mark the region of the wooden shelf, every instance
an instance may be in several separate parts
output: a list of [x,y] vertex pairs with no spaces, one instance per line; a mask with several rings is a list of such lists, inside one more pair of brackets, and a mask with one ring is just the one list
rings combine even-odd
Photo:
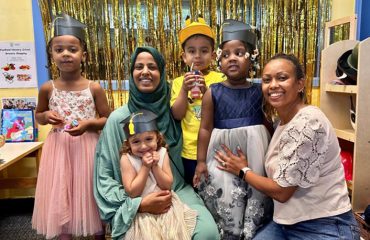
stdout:
[[335,129],[337,137],[354,143],[355,141],[355,131],[352,129]]
[[352,181],[346,181],[347,187],[350,194],[351,194],[352,190],[353,190],[352,187]]
[[[360,42],[353,40],[346,40],[337,42],[330,45],[322,51],[321,58],[320,85],[321,85],[320,98],[320,107],[332,124],[338,138],[348,143],[350,147],[349,151],[353,153],[353,180],[346,183],[351,197],[352,208],[354,212],[363,212],[368,205],[370,200],[370,183],[369,178],[370,166],[369,161],[370,151],[370,133],[369,129],[370,123],[370,83],[369,79],[370,73],[370,69],[369,65],[370,61],[370,37]],[[336,78],[337,60],[341,57],[343,53],[354,48],[358,43],[358,62],[357,85],[334,85],[330,82]],[[353,102],[356,113],[356,129],[354,130],[351,125],[350,118],[351,101],[349,96],[353,96]]]
[[328,83],[325,86],[325,91],[328,92],[344,93],[351,94],[357,94],[357,85],[336,85]]

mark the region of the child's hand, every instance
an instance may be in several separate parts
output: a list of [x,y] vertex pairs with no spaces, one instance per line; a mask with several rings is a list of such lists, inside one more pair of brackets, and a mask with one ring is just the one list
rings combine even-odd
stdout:
[[147,153],[146,152],[142,158],[142,161],[143,165],[149,168],[151,168],[153,164],[153,157],[152,153],[148,152]]
[[198,188],[200,180],[203,174],[204,174],[205,180],[208,181],[208,171],[207,166],[205,162],[198,162],[196,167],[195,172],[193,179],[193,186]]
[[157,151],[153,151],[152,155],[153,161],[153,165],[157,165],[159,163],[160,157],[159,153]]
[[67,129],[63,130],[73,136],[77,136],[81,135],[87,130],[88,126],[88,122],[83,120],[78,120],[78,125],[69,129]]
[[45,118],[48,124],[56,125],[61,124],[65,121],[64,120],[57,112],[53,111],[46,111],[45,114]]
[[183,82],[182,86],[183,90],[187,92],[191,90],[192,86],[193,87],[196,80],[194,73],[195,72],[189,72],[185,73]]
[[207,86],[206,86],[204,77],[201,72],[199,76],[198,74],[197,81],[198,87],[199,87],[203,95],[206,91],[207,90]]

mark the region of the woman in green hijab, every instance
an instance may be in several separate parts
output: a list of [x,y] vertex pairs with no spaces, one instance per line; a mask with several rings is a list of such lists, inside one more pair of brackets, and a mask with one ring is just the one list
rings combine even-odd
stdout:
[[121,239],[129,228],[137,212],[145,212],[156,214],[167,212],[171,204],[171,195],[170,191],[155,192],[145,197],[129,198],[122,185],[120,166],[120,156],[119,151],[124,140],[126,139],[121,122],[134,112],[140,109],[146,109],[158,114],[157,122],[159,130],[164,135],[169,148],[169,153],[171,161],[171,166],[174,178],[173,189],[183,202],[198,213],[196,226],[192,239],[207,240],[219,239],[218,231],[212,216],[205,207],[202,201],[190,185],[185,184],[183,177],[184,173],[181,158],[181,152],[182,140],[180,123],[172,118],[169,105],[170,97],[170,89],[165,77],[165,62],[163,57],[156,49],[149,47],[138,47],[134,53],[131,60],[129,87],[130,87],[128,104],[117,109],[110,115],[103,130],[96,148],[94,172],[94,194],[102,220],[110,223],[112,230],[112,239]]

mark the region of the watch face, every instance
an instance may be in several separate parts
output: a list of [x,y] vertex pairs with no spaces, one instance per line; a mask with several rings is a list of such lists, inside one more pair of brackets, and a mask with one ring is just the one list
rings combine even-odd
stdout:
[[241,179],[245,178],[244,177],[245,172],[241,169],[239,172],[239,178]]

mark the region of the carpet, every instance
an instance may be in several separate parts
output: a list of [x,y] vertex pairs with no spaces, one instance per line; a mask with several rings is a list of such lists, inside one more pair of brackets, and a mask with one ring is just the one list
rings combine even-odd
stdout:
[[[39,240],[46,239],[41,235],[37,235],[36,231],[32,229],[32,225],[31,224],[34,200],[33,198],[28,198],[24,199],[0,199],[0,240]],[[90,237],[82,238],[84,237],[75,238],[73,239],[80,240],[91,240],[95,238]]]

